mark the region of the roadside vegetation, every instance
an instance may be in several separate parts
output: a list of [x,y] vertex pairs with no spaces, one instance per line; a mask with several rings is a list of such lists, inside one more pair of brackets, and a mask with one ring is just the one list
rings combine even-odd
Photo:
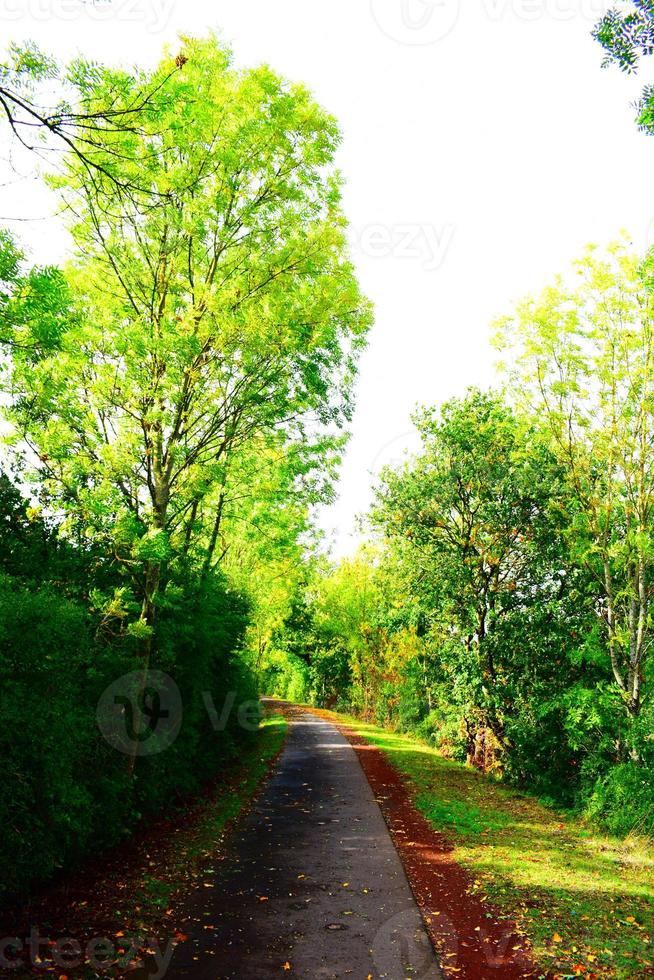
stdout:
[[654,835],[654,622],[651,611],[654,586],[654,300],[651,265],[619,243],[602,254],[590,248],[572,271],[496,325],[496,338],[504,360],[502,386],[493,391],[472,390],[438,408],[425,406],[414,417],[423,445],[417,456],[382,473],[368,520],[369,541],[356,556],[335,565],[316,563],[298,596],[295,615],[278,634],[267,665],[269,690],[355,713],[366,720],[426,738],[444,757],[464,763],[586,816],[611,833]]
[[351,410],[351,390],[371,315],[348,259],[335,154],[340,138],[336,123],[305,90],[263,67],[236,71],[228,49],[212,37],[182,40],[152,71],[118,69],[80,59],[64,67],[31,46],[13,49],[0,71],[0,99],[8,117],[2,124],[15,152],[41,153],[50,162],[45,175],[60,200],[72,241],[69,259],[61,268],[34,267],[18,241],[0,229],[0,383],[5,451],[0,493],[0,761],[13,790],[0,802],[2,875],[0,903],[18,899],[58,872],[111,847],[191,794],[250,749],[257,719],[242,713],[256,698],[260,635],[288,609],[305,548],[313,546],[313,508],[329,500]]
[[537,962],[548,975],[625,978],[654,975],[654,840],[630,834],[626,839],[603,835],[589,824],[573,818],[568,812],[544,805],[531,795],[517,791],[462,764],[448,760],[427,743],[391,732],[343,714],[333,717],[383,751],[404,778],[417,808],[454,846],[452,857],[470,872],[470,892],[490,904],[517,924],[518,930],[529,938]]
[[[414,783],[417,805],[457,843],[457,853],[487,892],[526,925],[545,963],[634,976],[648,970],[654,798],[654,255],[636,255],[627,242],[587,250],[570,270],[509,312],[493,329],[499,360],[497,385],[416,409],[421,451],[380,475],[359,553],[336,563],[325,555],[317,509],[332,502],[352,415],[357,370],[373,318],[349,255],[337,158],[339,126],[305,89],[265,67],[236,69],[229,49],[211,36],[181,39],[153,70],[116,68],[79,59],[65,67],[31,45],[11,48],[0,70],[1,131],[14,153],[40,154],[71,236],[70,254],[61,267],[37,267],[17,239],[0,228],[0,400],[4,449],[0,491],[0,763],[11,791],[0,800],[0,904],[15,902],[171,812],[257,747],[257,718],[246,724],[240,711],[264,692],[347,712],[388,732],[374,734]],[[625,3],[596,29],[609,59],[629,71],[654,50],[654,5]],[[639,123],[653,133],[654,95],[645,89]],[[167,740],[155,730],[164,716],[175,730]],[[620,942],[601,942],[604,927]]]

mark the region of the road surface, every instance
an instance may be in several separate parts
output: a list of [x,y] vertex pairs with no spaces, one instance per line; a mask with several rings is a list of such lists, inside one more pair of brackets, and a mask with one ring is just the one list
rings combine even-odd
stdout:
[[293,710],[287,742],[271,776],[231,840],[226,857],[188,905],[184,930],[189,939],[177,946],[165,980],[231,980],[262,980],[273,977],[297,977],[315,980],[352,977],[356,980],[425,980],[442,976],[400,861],[379,808],[353,749],[336,728],[306,712]]

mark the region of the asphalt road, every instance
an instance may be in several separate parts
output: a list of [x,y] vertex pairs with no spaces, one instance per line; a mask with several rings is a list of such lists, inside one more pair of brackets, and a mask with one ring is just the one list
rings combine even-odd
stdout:
[[294,977],[321,980],[334,978],[420,980],[442,976],[404,872],[378,806],[353,749],[333,726],[303,711],[293,714],[286,746],[254,806],[231,839],[227,855],[205,887],[199,889],[188,908],[184,929],[189,938],[177,947],[165,979],[219,980]]

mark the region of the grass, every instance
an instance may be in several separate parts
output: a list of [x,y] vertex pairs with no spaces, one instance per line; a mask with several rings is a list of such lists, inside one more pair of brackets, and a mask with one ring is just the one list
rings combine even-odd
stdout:
[[471,891],[489,900],[530,938],[538,964],[557,977],[637,978],[654,975],[654,848],[646,840],[609,838],[566,813],[547,807],[532,797],[509,788],[465,766],[443,758],[437,751],[419,741],[343,716],[335,716],[386,754],[393,766],[405,776],[415,804],[436,829],[443,832],[455,846],[454,858],[471,872]]

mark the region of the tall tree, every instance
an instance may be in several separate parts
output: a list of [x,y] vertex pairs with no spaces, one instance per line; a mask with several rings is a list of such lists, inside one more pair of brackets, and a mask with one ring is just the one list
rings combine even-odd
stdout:
[[495,396],[472,390],[463,400],[453,400],[440,410],[425,410],[415,419],[424,444],[419,456],[399,470],[384,472],[372,521],[380,528],[405,569],[412,595],[419,596],[433,632],[438,633],[440,647],[451,650],[453,692],[458,687],[466,703],[464,713],[470,741],[469,756],[473,756],[478,727],[489,727],[500,744],[506,742],[506,721],[511,712],[516,691],[512,645],[519,642],[519,616],[514,635],[502,646],[495,637],[516,611],[524,613],[537,602],[544,610],[559,593],[565,573],[557,569],[559,546],[551,509],[558,479],[555,462],[535,429],[519,419]]
[[[286,83],[267,68],[239,72],[231,67],[229,52],[212,38],[186,41],[175,57],[169,56],[151,73],[125,73],[78,62],[70,76],[89,112],[111,100],[117,112],[148,102],[134,127],[104,128],[92,150],[93,174],[75,153],[69,156],[66,175],[56,182],[70,209],[77,256],[66,275],[76,307],[53,352],[32,352],[33,324],[17,325],[13,332],[14,352],[6,383],[17,439],[32,450],[35,474],[55,505],[92,537],[103,536],[132,578],[142,609],[131,629],[143,636],[146,654],[165,568],[184,549],[213,547],[212,529],[220,517],[228,470],[236,454],[258,435],[268,435],[282,452],[299,442],[319,445],[336,438],[349,415],[351,383],[371,315],[347,258],[338,179],[331,162],[340,137],[334,120],[318,107],[304,88]],[[147,187],[160,203],[154,208],[126,196],[115,210],[111,205],[111,186],[115,181]]]
[[551,444],[560,461],[574,503],[569,538],[573,556],[593,577],[601,598],[596,611],[606,631],[612,675],[629,714],[635,718],[640,712],[652,669],[654,565],[654,300],[651,288],[651,263],[642,268],[640,260],[618,245],[601,258],[591,248],[576,266],[578,283],[573,288],[560,279],[536,299],[527,300],[499,325],[499,344],[505,350],[513,395],[549,428]]

